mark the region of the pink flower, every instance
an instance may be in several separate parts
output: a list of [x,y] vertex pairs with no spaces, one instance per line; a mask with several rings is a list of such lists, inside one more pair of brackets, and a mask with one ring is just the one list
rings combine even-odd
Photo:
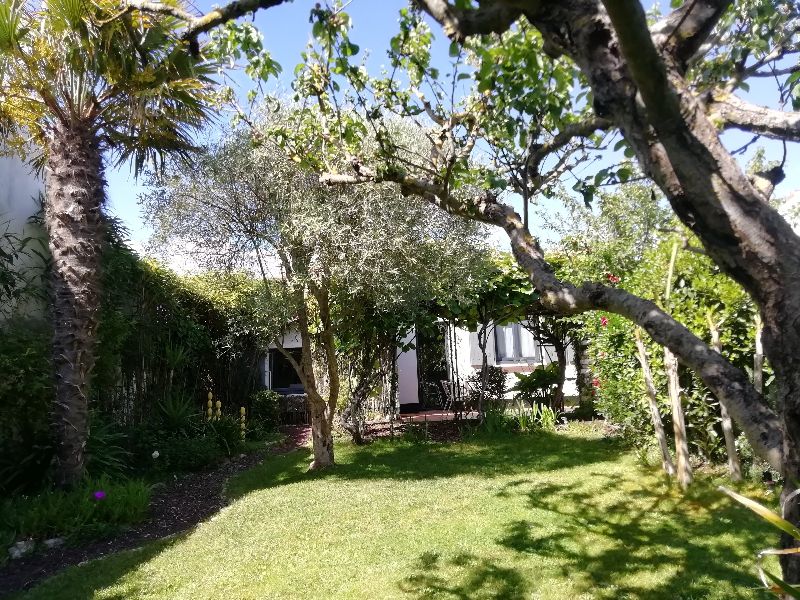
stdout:
[[98,490],[93,493],[93,498],[98,501],[101,501],[105,499],[107,495],[106,496],[106,492],[101,490]]
[[601,316],[600,322],[603,327],[607,327],[608,325],[608,318],[604,316],[602,318]]
[[606,277],[607,279],[611,284],[615,284],[620,282],[620,277],[617,276],[611,273],[606,273]]
[[601,381],[597,378],[593,378],[592,382],[592,386],[596,388],[600,388],[601,386]]

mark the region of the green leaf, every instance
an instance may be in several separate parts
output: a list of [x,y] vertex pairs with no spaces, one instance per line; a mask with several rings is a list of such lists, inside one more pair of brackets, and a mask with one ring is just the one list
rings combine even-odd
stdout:
[[450,43],[449,50],[449,56],[454,58],[458,56],[459,56],[461,49],[460,50],[460,45],[458,42],[454,41]]
[[724,487],[720,486],[718,489],[746,507],[777,528],[792,536],[796,539],[800,540],[800,530],[792,524],[761,504]]
[[777,587],[784,593],[788,595],[793,598],[800,598],[800,588],[792,586],[780,578],[772,574],[767,571],[762,571],[765,576]]

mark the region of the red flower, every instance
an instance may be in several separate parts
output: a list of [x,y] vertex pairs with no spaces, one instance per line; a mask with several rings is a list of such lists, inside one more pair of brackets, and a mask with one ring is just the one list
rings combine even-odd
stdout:
[[606,273],[606,277],[607,279],[611,284],[615,284],[620,282],[620,277],[617,276],[611,273]]
[[600,322],[603,327],[607,327],[608,325],[608,318],[604,316],[602,318],[601,316]]
[[593,378],[592,382],[592,386],[596,388],[600,388],[601,386],[601,381],[597,378]]

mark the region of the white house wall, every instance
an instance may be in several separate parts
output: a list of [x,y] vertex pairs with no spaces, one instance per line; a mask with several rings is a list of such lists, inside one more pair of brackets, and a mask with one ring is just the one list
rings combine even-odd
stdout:
[[[30,237],[35,239],[28,246],[47,256],[48,252],[45,232],[40,228],[27,222],[40,211],[39,199],[43,186],[40,180],[31,172],[30,167],[18,159],[3,156],[0,160],[0,235],[7,232],[21,238]],[[34,281],[42,274],[43,262],[33,251],[20,256],[13,267],[28,281]],[[43,316],[43,307],[39,301],[29,300],[14,307],[16,317],[27,316]]]
[[[281,345],[286,349],[294,349],[302,347],[302,342],[301,337],[299,332],[293,331],[294,332],[289,332],[283,335],[281,339]],[[270,344],[269,349],[277,349],[278,346],[275,344]]]
[[[471,375],[480,370],[482,362],[482,356],[479,344],[477,331],[471,332],[462,328],[456,328],[456,332],[453,338],[456,343],[457,362],[459,378],[464,381]],[[497,359],[494,330],[490,328],[487,341],[487,361],[489,366],[500,366],[508,370],[506,376],[507,390],[512,387],[518,382],[514,372],[526,373],[543,362],[516,361],[499,363]],[[576,369],[574,364],[568,364],[565,375],[564,394],[569,397],[578,395],[576,383]],[[544,365],[552,362],[543,349],[541,353]],[[555,358],[553,350],[549,353]],[[448,364],[450,359],[448,351]],[[449,339],[446,337],[446,345]]]
[[[399,354],[396,364],[397,372],[397,400],[401,410],[403,405],[419,405],[419,391],[417,365],[417,356],[416,349],[412,348]],[[413,331],[408,334],[404,340],[403,346],[414,340],[415,332]]]

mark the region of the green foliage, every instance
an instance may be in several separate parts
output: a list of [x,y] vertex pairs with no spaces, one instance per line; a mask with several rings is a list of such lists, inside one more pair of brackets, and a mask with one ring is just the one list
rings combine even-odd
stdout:
[[401,438],[404,441],[411,444],[424,444],[430,442],[430,436],[429,438],[427,423],[409,423],[404,427]]
[[[139,480],[129,480],[118,482],[104,477],[88,481],[72,491],[50,491],[34,496],[20,496],[3,501],[0,516],[0,538],[22,539],[32,537],[40,541],[52,537],[89,537],[108,532],[113,529],[140,521],[146,516],[150,497],[150,486]],[[104,496],[100,499],[95,497],[95,492],[103,492]]]
[[107,477],[115,480],[123,478],[129,472],[131,453],[128,448],[126,434],[99,413],[93,411],[90,415],[90,426],[86,449],[86,469],[88,476],[94,478]]
[[271,390],[259,390],[252,395],[250,399],[250,408],[247,418],[248,433],[262,437],[267,433],[276,431],[280,423],[281,415],[280,394]]
[[[786,549],[768,549],[759,551],[757,566],[763,584],[769,591],[782,598],[788,597],[795,598],[800,598],[800,587],[788,583],[766,570],[763,565],[764,558],[768,556],[777,556],[800,553],[796,547],[790,547]],[[800,529],[762,504],[724,487],[720,486],[721,491],[750,510],[772,526],[795,540],[800,540]]]
[[50,353],[51,331],[41,322],[30,320],[17,320],[0,326],[0,432],[0,497],[14,493],[35,491],[46,478],[53,453],[50,438],[51,433],[49,416],[52,396],[52,372],[50,366]]
[[[225,452],[211,435],[199,437],[159,437],[151,442],[143,453],[143,458],[153,465],[156,470],[164,472],[187,472],[203,470],[220,461]],[[151,454],[156,451],[160,454],[154,460]]]
[[[488,365],[487,370],[486,388],[484,397],[485,405],[484,405],[487,410],[493,407],[497,407],[501,408],[505,406],[505,397],[507,381],[505,372],[500,367]],[[482,375],[481,371],[476,371],[468,377],[467,383],[471,405],[476,406],[481,391]]]
[[558,383],[559,375],[559,368],[557,363],[551,363],[545,366],[539,366],[535,368],[528,374],[515,373],[517,381],[510,391],[514,392],[514,398],[520,402],[523,402],[533,407],[539,404],[545,404],[549,406],[553,398],[553,387]]
[[[256,385],[257,373],[256,363],[261,354],[257,332],[241,326],[249,309],[245,302],[251,280],[240,276],[182,278],[153,262],[139,259],[125,244],[124,231],[111,220],[103,260],[103,288],[98,339],[98,354],[90,389],[91,417],[87,453],[89,475],[118,477],[128,473],[131,463],[145,471],[157,465],[150,456],[161,440],[202,435],[200,415],[208,388],[227,406],[239,406],[239,400],[248,396]],[[0,327],[0,468],[0,494],[35,493],[47,485],[53,452],[50,421],[52,395],[51,328],[45,323],[33,320],[14,320]],[[216,461],[220,451],[199,451],[194,460],[176,459],[168,470],[191,461],[191,468]],[[233,451],[229,435],[214,435],[205,446]],[[141,447],[142,431],[146,432],[148,450]],[[220,292],[222,283],[226,284],[228,292]]]
[[238,417],[224,414],[219,418],[205,423],[204,427],[204,431],[207,438],[215,443],[226,456],[231,456],[242,449],[243,443],[241,436],[241,432],[240,421]]
[[499,325],[522,320],[530,311],[538,296],[532,285],[531,280],[509,254],[495,253],[489,257],[486,273],[480,287],[476,288],[472,294],[463,299],[455,299],[439,308],[441,316],[473,331],[482,325],[492,322]]
[[186,436],[191,434],[193,429],[200,420],[201,413],[198,409],[198,405],[192,402],[190,398],[179,393],[175,393],[166,397],[158,404],[159,410],[158,415],[161,425],[168,434]]

